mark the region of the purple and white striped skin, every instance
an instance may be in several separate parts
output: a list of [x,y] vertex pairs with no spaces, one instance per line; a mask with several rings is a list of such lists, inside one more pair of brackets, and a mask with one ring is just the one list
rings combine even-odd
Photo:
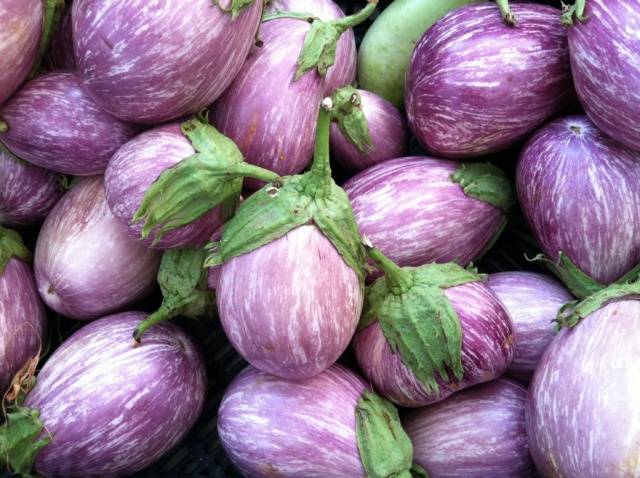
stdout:
[[568,38],[572,71],[575,87],[583,107],[593,122],[608,135],[631,148],[640,150],[640,131],[637,126],[640,122],[640,63],[636,54],[640,49],[640,0],[587,0],[586,5],[586,21],[582,22],[577,21],[568,29]]
[[[191,143],[182,132],[179,124],[170,124],[142,133],[121,147],[110,160],[105,175],[105,187],[107,201],[114,215],[126,229],[129,237],[142,243],[147,247],[151,247],[156,235],[152,232],[146,239],[141,240],[142,222],[132,223],[133,217],[140,206],[147,190],[162,173],[184,159],[194,155],[195,151]],[[222,223],[219,206],[188,225],[169,231],[153,247],[159,249],[165,249],[202,246]]]
[[45,331],[46,327],[46,312],[37,291],[31,267],[14,256],[6,265],[0,276],[0,397],[3,397],[15,374],[26,364],[28,360],[37,356],[46,345]]
[[92,96],[108,112],[124,120],[136,123],[159,123],[197,112],[217,99],[237,75],[254,43],[262,12],[262,1],[256,0],[234,19],[221,9],[229,7],[230,0],[220,0],[220,6],[210,0],[169,0],[150,3],[146,0],[82,0],[74,3],[72,13],[74,48],[78,70]]
[[637,404],[640,397],[638,347],[640,336],[640,302],[629,298],[608,304],[585,318],[572,329],[563,329],[544,354],[531,382],[527,404],[527,425],[531,454],[538,470],[543,477],[584,478],[616,478],[637,477],[639,472],[638,444],[640,413]]
[[[356,70],[356,51],[354,35],[351,30],[345,32],[337,43],[336,60],[323,79],[314,69],[294,82],[297,59],[311,24],[303,20],[282,18],[262,23],[259,36],[264,46],[254,48],[233,83],[211,108],[211,122],[224,134],[234,140],[248,162],[271,170],[281,175],[289,175],[301,172],[311,159],[313,154],[318,106],[324,96],[331,93],[335,88],[354,82]],[[322,19],[329,20],[343,17],[342,10],[331,0],[278,0],[270,3],[268,10],[298,11],[313,14]],[[243,185],[256,189],[261,186],[262,182],[249,178]]]
[[123,122],[105,113],[88,95],[82,85],[82,80],[76,74],[67,72],[45,74],[25,84],[0,110],[0,116],[9,126],[8,132],[0,133],[0,140],[16,155],[36,165],[65,174],[85,176],[103,173],[109,160],[118,148],[136,134],[138,127]]
[[406,77],[405,105],[410,126],[420,143],[437,156],[456,158],[468,158],[505,149],[516,143],[534,130],[546,120],[567,108],[574,100],[569,63],[566,30],[559,20],[561,11],[545,5],[511,3],[511,8],[518,21],[517,27],[508,26],[502,19],[497,4],[464,5],[453,11],[434,24],[423,36],[415,48]]
[[343,135],[336,123],[331,124],[331,152],[344,168],[354,171],[360,171],[368,167],[389,159],[404,156],[407,150],[407,142],[406,123],[401,113],[389,102],[376,94],[363,90],[357,90],[361,98],[361,107],[368,124],[369,131],[373,148],[363,153]]
[[572,116],[554,121],[537,132],[529,141],[521,153],[516,180],[519,199],[524,214],[541,249],[553,262],[558,261],[560,251],[567,255],[575,265],[592,278],[604,284],[612,283],[640,262],[640,212],[637,207],[640,202],[640,153],[633,151],[610,139],[596,128],[586,116]]
[[161,255],[158,251],[148,249],[128,237],[125,230],[111,212],[105,198],[102,177],[89,177],[81,180],[61,199],[46,219],[38,238],[34,260],[35,276],[39,292],[44,301],[50,308],[68,318],[87,320],[96,318],[123,308],[146,296],[154,288]]
[[344,187],[350,199],[361,234],[367,236],[376,247],[399,266],[418,266],[432,262],[444,263],[455,262],[465,266],[476,258],[499,229],[504,217],[499,209],[485,202],[465,195],[461,187],[450,179],[450,175],[459,167],[459,163],[426,157],[409,157],[390,160],[367,169],[349,180]]
[[0,224],[17,225],[33,225],[42,221],[62,196],[64,191],[57,174],[53,172],[12,157],[0,146],[0,200]]
[[354,373],[339,365],[335,365],[315,377],[299,381],[288,381],[262,372],[250,366],[237,376],[226,391],[218,415],[218,432],[221,443],[234,464],[244,476],[255,478],[365,478],[366,474],[363,468],[357,444],[355,410],[361,395],[369,386]]
[[354,334],[362,311],[363,292],[356,274],[344,261],[330,241],[314,225],[304,225],[294,229],[282,237],[249,253],[234,258],[223,265],[219,273],[216,290],[217,303],[220,320],[228,338],[237,351],[253,366],[270,374],[289,379],[302,379],[314,376],[331,366],[345,350]]
[[505,272],[488,275],[488,285],[501,302],[511,317],[516,337],[514,358],[505,375],[527,383],[531,378],[541,357],[549,344],[557,334],[553,323],[561,307],[574,299],[568,290],[558,281],[546,275],[529,272]]
[[497,298],[485,284],[478,282],[473,282],[445,289],[444,293],[450,301],[459,318],[462,331],[461,361],[464,373],[463,378],[459,381],[451,374],[451,381],[445,382],[436,372],[436,379],[439,389],[437,393],[428,393],[410,369],[405,366],[399,354],[392,351],[377,321],[357,333],[353,343],[355,353],[359,364],[365,375],[382,395],[395,403],[404,407],[420,407],[440,401],[462,389],[497,378],[505,372],[513,357],[515,344],[513,327],[509,315]]
[[0,106],[6,101],[26,78],[32,68],[36,58],[42,31],[44,8],[44,2],[40,0],[0,0]]
[[52,36],[46,53],[44,57],[44,63],[47,68],[51,70],[70,70],[72,71],[76,69],[76,65],[73,47],[73,38],[71,16],[71,4],[67,0],[65,13]]
[[27,395],[25,406],[39,410],[46,431],[52,435],[52,441],[37,454],[35,469],[38,473],[47,476],[83,477],[92,476],[117,477],[130,475],[150,465],[178,443],[194,425],[202,410],[206,394],[206,369],[196,346],[190,337],[173,324],[161,323],[148,330],[142,344],[134,348],[130,333],[148,315],[140,312],[125,312],[100,319],[82,328],[65,341],[48,360],[37,377],[36,387]]
[[414,445],[414,460],[428,472],[431,478],[531,478],[538,476],[530,458],[525,422],[525,406],[527,391],[523,386],[513,381],[501,378],[463,391],[438,404],[410,412],[402,422]]

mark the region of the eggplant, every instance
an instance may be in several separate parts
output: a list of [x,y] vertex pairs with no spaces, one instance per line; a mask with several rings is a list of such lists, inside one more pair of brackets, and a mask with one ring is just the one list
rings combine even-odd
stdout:
[[514,358],[505,375],[526,383],[530,380],[542,355],[556,334],[554,323],[562,307],[566,304],[573,301],[573,297],[563,285],[552,278],[542,274],[527,272],[503,272],[489,275],[487,284],[502,303],[512,319],[516,339]]
[[102,318],[85,326],[71,336],[53,353],[37,376],[35,387],[29,391],[23,404],[17,404],[3,432],[11,433],[13,427],[27,421],[36,428],[31,444],[25,439],[19,444],[26,449],[29,444],[35,452],[34,463],[19,463],[23,467],[15,470],[24,474],[32,472],[45,476],[83,477],[92,476],[122,477],[134,474],[153,463],[178,443],[194,425],[204,406],[207,385],[206,370],[199,351],[190,337],[173,324],[161,324],[148,333],[143,344],[136,347],[131,342],[130,332],[147,315],[140,312],[126,312]]
[[[403,156],[407,149],[406,123],[401,113],[390,103],[381,97],[367,91],[346,87],[344,93],[355,99],[358,103],[362,124],[358,130],[351,121],[339,121],[333,124],[331,130],[331,151],[343,168],[353,171],[359,171],[386,160]],[[362,133],[360,137],[353,134]]]
[[80,180],[65,195],[48,216],[38,236],[34,261],[35,277],[39,292],[44,301],[50,308],[66,317],[83,320],[93,319],[118,310],[144,297],[153,290],[160,260],[159,252],[147,249],[128,237],[123,227],[113,215],[106,201],[102,177],[88,177]]
[[383,396],[404,407],[420,407],[440,401],[462,389],[497,378],[505,372],[513,357],[515,345],[513,326],[507,312],[485,283],[483,276],[454,264],[429,264],[415,268],[400,268],[373,247],[369,253],[385,275],[367,289],[367,300],[353,345],[357,360],[366,377]]
[[529,442],[532,458],[542,476],[572,478],[629,477],[638,475],[638,451],[637,444],[639,413],[635,405],[640,397],[640,387],[636,379],[640,371],[637,345],[640,338],[640,308],[638,283],[612,286],[590,296],[563,317],[562,330],[547,349],[537,368],[529,388],[526,413]]
[[521,152],[516,178],[519,201],[525,217],[552,270],[577,297],[583,298],[611,283],[618,281],[626,282],[638,276],[637,265],[640,261],[640,237],[636,234],[640,224],[640,212],[636,206],[640,201],[640,154],[614,141],[598,130],[586,116],[578,115],[555,120],[536,133]]
[[0,117],[6,122],[8,129],[0,134],[0,140],[12,152],[30,163],[65,174],[86,176],[103,173],[110,158],[117,149],[135,135],[138,130],[135,126],[123,122],[105,113],[85,91],[81,78],[74,73],[59,72],[45,74],[25,84],[0,110]]
[[415,459],[429,474],[430,478],[457,478],[480,477],[505,478],[533,478],[538,476],[529,455],[529,448],[525,423],[525,406],[527,391],[522,385],[507,379],[500,379],[467,389],[435,405],[412,411],[404,417],[403,424],[413,443]]
[[160,123],[197,112],[217,99],[238,73],[254,42],[262,11],[262,2],[258,1],[214,3],[209,0],[194,0],[187,3],[181,0],[171,0],[149,6],[145,0],[85,0],[74,2],[72,9],[72,26],[77,67],[89,94],[107,112],[126,121],[137,123]]
[[[390,160],[369,168],[350,179],[344,186],[351,202],[359,229],[376,247],[400,266],[418,266],[431,262],[457,262],[464,266],[475,259],[488,248],[501,232],[506,221],[506,214],[511,204],[511,186],[500,170],[487,164],[474,165],[426,157],[408,157]],[[475,187],[485,180],[487,189],[481,190]]]
[[[635,126],[640,122],[640,68],[636,59],[636,53],[640,48],[640,3],[636,0],[579,0],[574,7],[569,7],[565,18],[566,22],[572,25],[568,30],[568,41],[573,79],[580,102],[592,121],[605,133],[612,138],[633,149],[640,150],[640,133]],[[578,21],[573,20],[574,14]]]
[[154,231],[141,240],[143,228],[142,224],[133,220],[143,201],[144,195],[151,185],[163,172],[179,163],[184,159],[197,154],[191,142],[185,137],[178,124],[171,124],[147,131],[136,137],[124,145],[114,154],[109,163],[105,175],[105,187],[107,201],[113,213],[126,230],[132,239],[141,241],[145,246],[164,249],[202,246],[222,223],[220,207],[215,208],[189,224],[170,231],[161,237]]
[[0,224],[25,226],[37,224],[44,220],[47,215],[64,193],[62,178],[53,172],[28,163],[15,156],[0,144],[0,182],[3,186],[0,190]]
[[503,150],[519,142],[547,120],[568,108],[574,100],[570,70],[566,31],[558,19],[561,13],[557,8],[529,3],[514,4],[511,9],[517,20],[517,26],[511,26],[502,21],[495,3],[464,6],[452,11],[434,24],[417,43],[407,72],[405,102],[409,125],[419,141],[426,149],[437,156],[457,159],[474,157]]
[[28,365],[30,360],[38,357],[46,343],[45,333],[47,323],[45,310],[37,291],[32,270],[29,264],[30,254],[16,232],[0,226],[0,396],[4,397],[5,392],[19,370]]

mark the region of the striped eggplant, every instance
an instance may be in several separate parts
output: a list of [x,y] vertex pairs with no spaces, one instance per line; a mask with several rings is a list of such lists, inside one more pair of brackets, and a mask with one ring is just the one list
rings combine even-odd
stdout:
[[427,476],[410,473],[412,454],[410,441],[400,426],[398,414],[392,405],[376,396],[362,379],[342,366],[335,365],[316,377],[299,381],[288,381],[248,367],[237,376],[226,391],[219,410],[217,423],[220,441],[232,461],[244,476],[255,478],[361,478],[377,476],[405,478]]
[[126,312],[100,319],[82,328],[66,340],[48,360],[37,377],[36,385],[28,394],[23,406],[28,410],[39,412],[44,446],[35,457],[34,470],[38,475],[74,477],[100,476],[119,477],[131,475],[153,463],[178,443],[192,427],[202,411],[206,394],[206,370],[198,349],[189,336],[172,324],[162,324],[149,331],[142,346],[133,347],[130,331],[147,315],[140,312]]
[[[212,107],[212,123],[237,144],[248,162],[272,170],[281,175],[295,174],[303,170],[312,158],[318,103],[335,88],[354,82],[356,68],[356,49],[354,35],[351,30],[346,31],[337,42],[335,64],[322,76],[315,71],[311,71],[296,79],[297,63],[305,38],[311,27],[306,20],[287,18],[277,18],[262,23],[260,30],[261,47],[255,47],[232,84]],[[323,20],[343,19],[343,13],[333,0],[274,0],[267,6],[267,12],[286,11],[297,11],[312,14]],[[257,189],[262,184],[252,179],[244,185]]]
[[560,11],[548,6],[532,4],[513,4],[512,10],[517,19],[517,27],[509,26],[501,18],[496,4],[486,4],[462,6],[451,12],[434,24],[419,41],[412,56],[406,79],[405,104],[409,124],[420,143],[431,152],[439,156],[454,158],[467,158],[502,150],[513,145],[528,135],[547,119],[566,109],[574,100],[569,63],[566,30],[559,21]]
[[633,269],[640,261],[640,236],[636,233],[640,227],[640,212],[636,206],[640,201],[640,153],[630,150],[601,133],[586,116],[572,116],[554,121],[537,132],[529,141],[521,153],[517,173],[517,186],[521,207],[536,239],[553,270],[576,296],[585,297],[606,285],[623,278],[627,274],[638,275]]
[[4,103],[27,77],[35,62],[41,37],[44,14],[44,2],[40,0],[3,0],[0,4],[0,106]]
[[48,216],[38,237],[34,261],[35,275],[39,292],[44,301],[50,308],[66,317],[84,320],[96,318],[122,308],[142,298],[153,289],[160,260],[159,252],[147,249],[130,239],[121,225],[111,212],[105,198],[102,177],[88,177],[78,181],[65,195]]
[[57,28],[52,37],[48,48],[44,58],[44,64],[50,70],[68,70],[72,71],[76,69],[75,56],[74,57],[72,28],[71,15],[71,3],[67,0],[66,4],[66,9]]
[[500,379],[462,391],[435,405],[410,412],[402,422],[413,443],[415,460],[428,472],[431,478],[464,478],[475,477],[508,478],[533,478],[538,476],[529,455],[525,419],[526,389],[518,383],[505,379]]
[[0,135],[0,140],[15,154],[33,164],[65,174],[80,175],[84,176],[103,173],[112,154],[136,133],[137,128],[121,121],[105,113],[91,98],[83,88],[81,79],[76,74],[68,72],[46,74],[28,82],[0,109],[0,116],[8,126],[8,130]]
[[514,353],[514,330],[508,313],[479,275],[454,264],[430,264],[415,268],[400,268],[374,248],[369,253],[385,275],[367,289],[367,299],[359,329],[353,342],[356,358],[365,375],[381,394],[402,407],[420,407],[441,401],[457,391],[501,376],[510,364]]
[[489,198],[482,192],[473,187],[472,176],[482,176],[486,172],[475,169],[479,166],[425,157],[410,157],[390,160],[361,172],[346,183],[344,187],[351,201],[360,232],[369,238],[374,245],[400,266],[417,266],[431,262],[457,262],[464,266],[475,259],[488,247],[501,231],[506,219],[505,213],[511,202],[511,187],[500,171],[487,165],[486,177],[494,193]]
[[46,317],[45,310],[37,291],[31,267],[27,263],[30,259],[30,254],[24,246],[17,232],[0,227],[0,396],[3,396],[14,376],[31,359],[38,356],[46,344],[45,334],[46,324]]
[[[105,175],[105,187],[107,201],[113,213],[127,231],[131,239],[140,240],[143,227],[140,222],[133,222],[134,217],[142,202],[146,192],[151,185],[163,172],[196,153],[192,143],[185,137],[178,124],[170,124],[143,133],[122,146],[110,160]],[[161,249],[201,246],[209,239],[215,229],[221,225],[220,207],[210,211],[193,222],[168,232],[159,239],[153,231],[141,242],[146,246]]]
[[[238,73],[254,42],[262,11],[262,1],[245,1],[238,12],[237,1],[193,0],[185,3],[181,0],[169,0],[151,5],[145,0],[85,0],[74,2],[72,10],[72,26],[77,67],[91,96],[109,113],[124,120],[136,123],[160,123],[199,111],[217,99]],[[233,12],[225,10],[233,4]]]
[[578,96],[590,119],[605,133],[616,140],[636,150],[640,150],[640,132],[636,126],[640,121],[640,65],[637,61],[637,52],[640,48],[640,0],[588,0],[585,7],[585,0],[578,0],[575,7],[569,9],[568,23],[573,24],[572,14],[575,13],[579,21],[569,28],[568,40],[573,78]]
[[516,339],[514,357],[505,375],[524,382],[528,382],[545,350],[556,334],[553,323],[562,307],[573,300],[573,296],[557,281],[545,275],[529,272],[504,272],[489,275],[487,284],[502,303],[512,319]]
[[32,225],[41,222],[47,215],[61,197],[64,191],[61,179],[56,173],[33,165],[18,158],[0,145],[0,185],[0,224],[17,225]]
[[352,91],[358,96],[354,97],[359,104],[364,126],[369,131],[365,133],[365,141],[361,142],[351,140],[349,127],[352,123],[338,121],[332,125],[331,134],[331,152],[345,169],[359,171],[386,160],[403,156],[407,149],[407,138],[405,121],[401,113],[389,102],[383,98],[373,93],[348,87],[348,91]]
[[530,386],[527,404],[527,425],[531,455],[542,476],[570,478],[622,478],[638,476],[638,441],[640,413],[636,405],[640,399],[640,386],[637,380],[640,369],[637,344],[640,339],[640,308],[638,284],[630,286],[615,286],[596,294],[579,305],[573,317],[567,320],[567,325],[578,324],[573,328],[564,328],[547,349],[537,368]]

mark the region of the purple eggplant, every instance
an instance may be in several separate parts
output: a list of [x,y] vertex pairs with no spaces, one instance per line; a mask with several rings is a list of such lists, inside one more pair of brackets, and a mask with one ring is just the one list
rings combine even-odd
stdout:
[[406,78],[405,103],[409,124],[421,144],[436,155],[453,158],[467,158],[502,150],[520,141],[546,120],[567,108],[573,101],[573,96],[566,31],[559,20],[560,11],[552,7],[532,4],[512,4],[512,10],[517,19],[517,27],[509,26],[502,20],[497,4],[487,4],[462,6],[436,22],[423,36],[415,48]]
[[[218,431],[221,443],[235,465],[246,477],[257,478],[279,477],[284,478],[361,478],[377,476],[405,478],[427,476],[423,474],[410,474],[412,452],[410,440],[401,427],[397,413],[391,404],[382,400],[369,390],[367,384],[354,373],[339,365],[335,365],[315,377],[300,381],[288,381],[248,367],[236,377],[225,393],[218,415]],[[372,447],[368,440],[377,441],[377,446]]]
[[616,140],[635,150],[640,150],[640,132],[636,126],[640,121],[640,66],[637,61],[637,52],[640,48],[640,2],[636,0],[588,0],[585,8],[585,0],[575,2],[576,6],[569,9],[567,23],[574,23],[571,15],[575,13],[579,21],[569,28],[568,37],[572,73],[577,93],[582,105],[592,121],[605,133]]
[[357,274],[345,262],[334,246],[315,225],[305,225],[296,228],[280,238],[247,254],[232,259],[223,265],[219,273],[216,291],[220,320],[229,340],[242,356],[256,368],[284,378],[295,379],[310,377],[319,373],[335,362],[347,347],[356,328],[362,307],[363,297]]
[[366,122],[368,140],[361,144],[354,144],[342,130],[346,127],[342,123],[333,124],[331,132],[331,152],[345,169],[359,171],[386,160],[403,156],[406,152],[407,148],[406,124],[402,115],[391,103],[376,94],[361,90],[356,90],[362,113]]
[[16,232],[0,227],[0,396],[4,396],[6,390],[16,373],[27,364],[28,360],[38,357],[45,345],[46,314],[42,303],[37,291],[31,267],[27,263],[31,256]]
[[521,153],[517,174],[517,186],[521,207],[536,239],[553,270],[576,296],[585,297],[607,284],[623,279],[626,273],[638,275],[634,268],[640,261],[640,212],[636,206],[640,201],[640,154],[623,146],[601,133],[586,116],[572,116],[551,122],[535,134],[529,141]]
[[[295,174],[303,170],[312,157],[318,105],[324,96],[336,88],[354,82],[356,70],[356,50],[353,32],[349,30],[343,34],[337,44],[335,64],[322,76],[313,70],[296,79],[297,62],[307,34],[312,26],[305,20],[288,18],[278,18],[262,23],[260,30],[261,47],[254,48],[234,81],[212,108],[212,123],[237,144],[248,162],[272,170],[281,175]],[[325,20],[343,18],[343,13],[333,0],[278,0],[268,3],[267,12],[274,12],[279,10],[305,12]],[[250,180],[245,183],[252,188],[258,188],[261,182]]]
[[578,306],[565,324],[574,328],[564,328],[547,349],[537,368],[530,386],[527,404],[527,425],[530,448],[534,463],[543,477],[584,478],[616,478],[638,476],[638,441],[640,412],[636,406],[640,397],[638,346],[640,339],[640,303],[638,299],[639,290],[637,284],[616,286],[595,294]]
[[503,272],[489,275],[488,285],[504,306],[511,317],[516,338],[514,358],[507,371],[506,375],[524,382],[528,382],[545,350],[556,334],[553,323],[562,307],[573,300],[573,296],[569,292],[561,283],[545,275],[528,272]]
[[74,2],[72,12],[74,47],[78,69],[91,96],[109,113],[124,120],[136,123],[159,123],[197,112],[217,99],[238,73],[254,42],[262,11],[262,1],[245,1],[241,12],[237,12],[237,4],[233,6],[233,13],[224,11],[231,2],[213,2],[209,0],[194,0],[186,3],[181,0],[171,0],[150,6],[146,0],[86,0]]
[[39,44],[41,38],[44,13],[44,4],[43,0],[3,0],[0,8],[0,106],[4,103],[27,77],[33,66],[37,56]]
[[73,40],[71,14],[71,3],[67,1],[66,5],[66,9],[58,26],[52,37],[43,61],[49,70],[68,70],[72,71],[76,69],[76,65],[73,47]]
[[41,296],[49,307],[66,317],[83,320],[96,318],[123,308],[148,294],[153,289],[160,260],[160,253],[146,248],[128,237],[125,230],[111,212],[106,201],[102,177],[88,177],[79,181],[65,195],[48,216],[38,237],[34,263],[36,281]]
[[510,207],[511,187],[497,169],[486,174],[492,185],[496,205],[475,197],[485,197],[485,194],[475,194],[463,177],[466,171],[475,172],[468,164],[425,157],[411,157],[394,159],[372,167],[360,173],[346,183],[344,187],[350,198],[360,231],[381,251],[400,266],[417,266],[431,262],[457,262],[464,266],[475,259],[488,247],[501,231],[505,221],[505,211]]
[[0,224],[17,225],[33,225],[42,221],[62,196],[64,191],[60,177],[56,173],[33,165],[18,158],[0,145],[0,183],[2,187],[0,191]]
[[[113,213],[125,228],[132,239],[140,240],[143,227],[141,223],[132,221],[142,202],[146,192],[151,185],[163,172],[196,153],[191,143],[182,132],[178,124],[172,124],[148,131],[134,138],[119,149],[109,162],[105,176],[106,198]],[[145,246],[163,249],[201,246],[209,239],[215,229],[222,224],[219,206],[188,225],[172,230],[158,240],[154,232],[141,241]]]
[[84,176],[103,173],[110,158],[114,152],[137,132],[137,127],[123,122],[105,113],[91,98],[83,88],[81,79],[75,73],[48,73],[25,84],[0,110],[0,117],[8,124],[8,130],[0,135],[0,140],[15,154],[33,164],[65,174],[80,175]]
[[162,324],[149,331],[142,346],[133,347],[130,331],[147,315],[140,312],[125,312],[98,320],[82,328],[66,340],[48,360],[38,375],[35,387],[28,394],[23,406],[38,413],[43,426],[40,436],[47,444],[36,454],[34,469],[39,475],[74,477],[99,476],[119,477],[133,474],[153,463],[180,441],[192,427],[202,411],[206,393],[206,370],[198,350],[191,338],[173,324]]
[[505,379],[499,379],[463,391],[438,404],[411,412],[403,419],[403,424],[413,443],[415,461],[426,470],[431,478],[464,478],[475,477],[508,478],[529,478],[538,477],[530,457],[525,422],[526,389],[518,383]]
[[508,313],[479,275],[454,264],[430,264],[415,268],[400,268],[376,250],[369,253],[386,275],[367,289],[367,299],[359,329],[354,340],[354,350],[359,364],[365,375],[382,395],[399,405],[406,407],[418,407],[441,401],[457,391],[501,376],[510,364],[515,349],[513,327]]

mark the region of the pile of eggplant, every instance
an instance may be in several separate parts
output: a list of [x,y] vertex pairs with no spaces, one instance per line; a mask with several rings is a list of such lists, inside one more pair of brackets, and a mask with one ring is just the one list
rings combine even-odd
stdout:
[[[455,0],[363,0],[345,12],[335,0],[0,0],[0,467],[26,477],[132,477],[167,455],[188,435],[211,400],[206,359],[217,354],[182,326],[191,319],[203,320],[212,334],[223,334],[247,365],[224,391],[216,419],[219,441],[240,475],[253,478],[640,478],[640,237],[640,0],[511,1]],[[527,270],[488,270],[483,259],[505,230],[540,253],[528,256],[517,240],[512,245]]]

